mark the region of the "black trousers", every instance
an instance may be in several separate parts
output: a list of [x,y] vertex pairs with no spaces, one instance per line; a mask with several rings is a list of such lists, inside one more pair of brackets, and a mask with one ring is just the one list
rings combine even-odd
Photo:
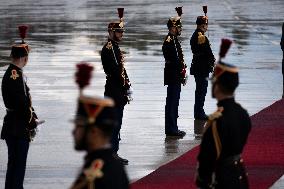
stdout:
[[165,109],[165,134],[173,133],[177,133],[178,131],[177,121],[178,115],[178,111],[180,96],[181,88],[181,84],[169,84],[167,88],[167,93]]
[[206,118],[206,115],[204,110],[204,106],[205,98],[207,93],[208,81],[206,76],[194,76],[196,84],[195,96],[194,113],[194,118],[203,120],[202,119]]
[[23,183],[25,175],[26,165],[27,156],[29,148],[29,141],[30,140],[11,137],[9,137],[5,138],[8,149],[8,161],[7,168],[5,185],[5,189],[23,189]]
[[120,133],[120,131],[122,123],[123,117],[124,105],[120,105],[115,107],[116,111],[117,119],[118,122],[117,127],[114,128],[111,140],[113,152],[116,153],[119,149]]

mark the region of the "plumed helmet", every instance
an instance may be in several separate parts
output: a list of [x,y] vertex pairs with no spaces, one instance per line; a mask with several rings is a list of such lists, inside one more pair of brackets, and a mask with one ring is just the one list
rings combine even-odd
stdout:
[[234,91],[237,87],[239,84],[239,74],[238,76],[239,69],[235,66],[219,61],[216,65],[214,70],[213,77],[213,82],[218,84],[230,91]]
[[181,17],[183,13],[182,8],[183,7],[176,7],[175,9],[178,15],[178,16],[173,17],[169,18],[168,23],[167,21],[167,26],[169,30],[171,27],[179,27],[181,28],[182,26]]
[[76,66],[77,70],[75,74],[75,81],[79,88],[80,93],[77,104],[77,109],[74,122],[78,125],[88,128],[89,127],[97,127],[101,129],[106,135],[110,136],[113,129],[117,124],[117,119],[116,112],[114,106],[114,101],[110,98],[103,98],[99,97],[87,96],[83,94],[83,90],[89,85],[92,74],[93,66],[86,62],[81,62]]
[[232,43],[233,42],[229,39],[224,39],[224,37],[221,41],[220,49],[219,54],[219,58],[220,58],[215,67],[212,79],[213,83],[217,83],[223,87],[224,88],[230,91],[234,91],[237,87],[239,83],[239,74],[238,76],[239,69],[235,66],[231,65],[227,63],[222,62],[221,59],[225,57]]
[[196,20],[196,23],[197,25],[208,24],[208,17],[206,16],[198,16]]
[[177,16],[175,17],[171,17],[168,21],[167,26],[168,28],[175,27],[182,27],[181,18],[182,17]]
[[19,25],[21,26],[18,26],[19,33],[21,40],[22,41],[15,41],[13,45],[12,44],[11,52],[10,56],[13,58],[19,58],[23,57],[28,56],[29,52],[30,52],[30,48],[29,45],[23,40],[26,38],[27,34],[28,26],[24,25]]
[[103,132],[107,133],[111,133],[113,129],[117,126],[117,118],[113,100],[109,98],[93,97],[82,95],[81,95],[78,100],[77,110],[75,118],[75,123],[79,125],[81,125],[85,127],[96,127],[100,128]]
[[112,32],[117,31],[123,32],[125,31],[124,26],[123,16],[124,14],[124,8],[117,8],[118,14],[118,15],[120,19],[119,21],[116,21],[109,23],[108,27],[108,31],[114,31]]

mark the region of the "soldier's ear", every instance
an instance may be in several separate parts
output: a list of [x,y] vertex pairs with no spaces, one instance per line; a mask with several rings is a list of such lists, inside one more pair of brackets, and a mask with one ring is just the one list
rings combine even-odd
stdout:
[[112,39],[114,35],[114,32],[112,31],[108,31],[109,33],[109,37]]

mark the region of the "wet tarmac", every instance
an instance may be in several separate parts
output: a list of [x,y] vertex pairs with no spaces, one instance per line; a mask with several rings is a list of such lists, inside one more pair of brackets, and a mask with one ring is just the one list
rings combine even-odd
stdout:
[[[284,20],[284,0],[255,0],[251,1],[239,0],[186,1],[160,0],[153,1],[127,0],[120,1],[108,0],[103,1],[91,0],[54,0],[50,1],[36,0],[1,0],[0,13],[0,79],[2,77],[9,61],[10,46],[14,40],[18,39],[17,24],[28,24],[30,28],[27,40],[32,48],[29,59],[29,63],[24,70],[27,75],[34,106],[40,118],[46,120],[34,142],[30,146],[26,172],[25,187],[31,189],[68,188],[76,176],[82,163],[82,158],[84,154],[74,151],[71,133],[73,126],[69,121],[74,115],[78,93],[74,80],[75,65],[81,61],[87,61],[95,66],[95,75],[89,88],[84,93],[92,95],[103,96],[105,79],[100,60],[100,51],[107,38],[107,25],[110,21],[118,20],[116,7],[125,7],[126,31],[124,35],[124,40],[120,45],[126,56],[126,68],[134,89],[134,101],[126,106],[121,135],[122,139],[119,154],[129,159],[130,163],[127,168],[130,179],[134,181],[148,174],[160,166],[184,153],[199,143],[193,136],[193,110],[195,85],[193,77],[189,78],[188,85],[182,88],[179,112],[179,127],[188,133],[183,140],[166,140],[164,134],[164,109],[166,93],[166,89],[163,85],[163,73],[164,61],[160,47],[167,32],[166,23],[169,17],[177,15],[174,8],[179,5],[183,5],[183,30],[181,39],[187,65],[190,65],[192,55],[190,49],[189,40],[195,28],[195,17],[203,14],[202,5],[208,5],[209,27],[209,37],[214,54],[217,58],[221,38],[226,37],[235,40],[225,61],[240,67],[240,85],[236,94],[236,98],[252,115],[281,98],[282,94],[282,83],[281,66],[282,54],[279,44],[281,36],[281,25]],[[7,158],[7,149],[4,141],[0,141],[0,189],[4,188],[5,175]],[[211,98],[209,85],[205,106],[207,114],[216,110],[216,101]],[[0,130],[5,114],[5,108],[2,99],[0,105]],[[272,188],[283,188],[283,175],[281,180],[276,183]]]

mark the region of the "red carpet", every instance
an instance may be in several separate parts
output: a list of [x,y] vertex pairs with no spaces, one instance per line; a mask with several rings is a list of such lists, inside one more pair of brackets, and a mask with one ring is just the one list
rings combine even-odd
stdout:
[[[284,100],[280,100],[251,117],[253,127],[243,154],[243,156],[249,175],[250,189],[267,189],[284,174]],[[180,157],[159,168],[152,173],[132,184],[130,189],[191,189],[196,188],[194,182],[194,178],[196,166],[196,158],[199,151],[199,147],[195,147]]]

